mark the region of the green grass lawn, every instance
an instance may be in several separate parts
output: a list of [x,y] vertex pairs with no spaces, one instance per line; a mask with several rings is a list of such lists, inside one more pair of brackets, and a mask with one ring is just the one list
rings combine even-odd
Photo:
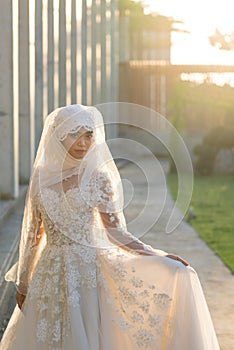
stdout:
[[[231,270],[234,274],[234,176],[222,175],[213,175],[215,176],[207,177],[195,176],[193,194],[191,204],[197,217],[197,218],[191,221],[190,223],[213,250],[219,255],[222,260]],[[169,174],[167,180],[170,191],[175,200],[177,193],[177,175]]]

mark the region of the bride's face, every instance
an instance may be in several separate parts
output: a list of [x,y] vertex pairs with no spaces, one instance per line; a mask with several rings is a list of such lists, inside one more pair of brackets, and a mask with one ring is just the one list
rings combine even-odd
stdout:
[[66,149],[70,155],[77,159],[82,159],[85,155],[89,149],[92,143],[93,133],[92,131],[87,131],[86,129],[82,128],[79,132],[71,134],[68,134],[67,138],[63,141],[63,144]]

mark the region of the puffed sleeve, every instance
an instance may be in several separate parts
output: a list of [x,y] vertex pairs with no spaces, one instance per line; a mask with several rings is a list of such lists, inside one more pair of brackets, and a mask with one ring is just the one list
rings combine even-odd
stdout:
[[107,231],[108,237],[111,242],[119,246],[124,249],[134,251],[141,254],[148,255],[155,254],[163,256],[167,254],[163,251],[154,249],[151,246],[144,243],[132,234],[128,232],[124,215],[120,201],[121,194],[119,193],[120,189],[116,188],[113,184],[111,174],[105,173],[101,173],[99,176],[99,198],[98,205],[99,211],[103,224]]

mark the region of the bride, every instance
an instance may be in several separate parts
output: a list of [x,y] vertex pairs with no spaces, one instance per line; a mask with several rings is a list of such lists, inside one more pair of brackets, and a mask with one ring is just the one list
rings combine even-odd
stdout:
[[17,289],[16,297],[17,303],[0,345],[0,350],[134,350],[138,349],[159,350],[218,350],[219,346],[204,296],[196,272],[181,258],[153,248],[143,243],[127,231],[125,220],[122,210],[123,202],[121,179],[105,140],[104,127],[101,114],[96,108],[79,105],[72,105],[56,109],[46,119],[33,169],[27,196],[23,220],[18,262],[6,273],[6,280],[14,282]]

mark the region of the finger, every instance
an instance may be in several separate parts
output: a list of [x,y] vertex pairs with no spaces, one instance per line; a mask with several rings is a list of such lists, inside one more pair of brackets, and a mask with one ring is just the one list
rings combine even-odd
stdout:
[[17,303],[19,308],[22,309],[22,308],[25,298],[26,297],[17,293],[16,296]]
[[15,297],[16,297],[17,304],[20,309],[20,302],[18,293],[17,292]]
[[187,266],[190,264],[188,263],[184,260],[181,258],[179,256],[177,260],[181,262],[186,266]]
[[18,299],[18,305],[21,310],[22,307],[22,300],[20,299]]
[[189,266],[189,264],[184,260],[180,257],[172,254],[169,254],[165,257],[167,257],[180,262],[186,266]]
[[22,306],[22,305],[20,301],[21,300],[17,300],[17,304],[19,308],[20,310]]

